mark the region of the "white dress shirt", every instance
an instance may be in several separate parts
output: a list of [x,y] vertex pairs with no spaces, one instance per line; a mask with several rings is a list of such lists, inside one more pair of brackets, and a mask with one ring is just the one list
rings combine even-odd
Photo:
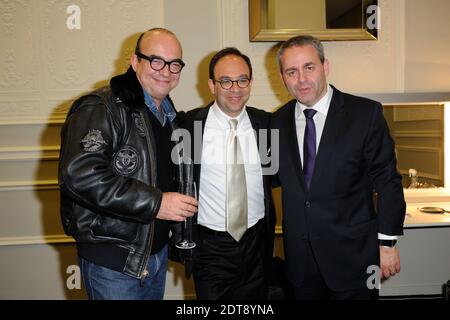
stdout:
[[[326,94],[314,105],[312,107],[308,107],[297,101],[295,112],[295,120],[299,151],[303,166],[303,151],[304,135],[306,124],[306,119],[305,115],[303,111],[307,108],[313,109],[317,111],[313,118],[315,124],[316,130],[316,154],[319,148],[321,138],[323,131],[324,127],[331,100],[333,93],[332,87],[328,84]],[[386,235],[378,232],[378,239],[384,239],[388,240],[395,239],[399,238],[396,236]]]
[[[230,117],[220,110],[216,102],[210,108],[206,121],[203,137],[203,144],[201,162],[200,187],[199,194],[198,219],[198,223],[211,229],[219,231],[225,231],[225,221],[226,213],[225,209],[226,201],[226,160],[227,140],[230,130],[229,121]],[[248,228],[257,223],[264,215],[265,211],[263,182],[261,164],[257,145],[256,136],[245,108],[235,119],[238,119],[237,132],[238,140],[240,144],[244,162],[248,203]]]

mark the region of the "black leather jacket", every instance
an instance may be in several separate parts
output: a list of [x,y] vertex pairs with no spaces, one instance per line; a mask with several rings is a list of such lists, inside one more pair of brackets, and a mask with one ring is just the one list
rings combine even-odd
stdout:
[[61,195],[61,217],[65,233],[76,239],[77,243],[106,244],[126,252],[122,272],[136,278],[144,278],[147,273],[145,269],[151,250],[154,231],[154,220],[161,206],[162,193],[156,186],[156,168],[155,141],[149,118],[149,111],[145,104],[142,88],[136,77],[135,72],[130,68],[125,74],[112,78],[110,85],[82,97],[75,101],[69,112],[61,133],[62,138],[59,168],[59,183]]

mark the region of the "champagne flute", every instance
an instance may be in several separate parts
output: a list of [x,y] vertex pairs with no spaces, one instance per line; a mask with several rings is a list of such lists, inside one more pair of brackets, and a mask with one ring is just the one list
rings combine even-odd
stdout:
[[[177,242],[175,246],[180,249],[190,249],[195,248],[196,244],[192,239],[192,231],[193,217],[187,217],[182,225],[182,239],[178,242]],[[189,182],[191,183],[187,183],[186,187],[185,194],[193,197],[197,200],[197,194],[196,183],[194,182]]]

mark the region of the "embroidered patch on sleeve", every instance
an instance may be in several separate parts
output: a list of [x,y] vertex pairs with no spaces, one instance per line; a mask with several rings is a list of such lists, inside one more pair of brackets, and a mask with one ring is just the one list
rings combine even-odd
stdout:
[[113,162],[115,168],[120,174],[125,175],[129,175],[133,173],[139,166],[139,158],[138,154],[134,148],[127,146],[129,147],[125,147],[118,151],[114,157]]
[[85,152],[94,152],[98,151],[108,144],[107,143],[103,137],[101,131],[96,129],[91,129],[83,138],[81,141],[81,144]]

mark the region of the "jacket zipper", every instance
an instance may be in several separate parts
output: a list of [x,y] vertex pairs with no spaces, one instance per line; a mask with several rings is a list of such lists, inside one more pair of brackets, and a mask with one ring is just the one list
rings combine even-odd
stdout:
[[[154,233],[154,221],[152,221],[150,225],[150,234],[148,238],[147,247],[144,258],[143,270],[140,276],[140,285],[143,286],[145,280],[149,273],[147,269],[147,266],[152,246]],[[149,140],[150,138],[149,132],[147,126],[148,121],[142,121],[147,143],[148,149],[151,157],[153,149]],[[150,177],[152,186],[155,187],[156,175],[156,170]],[[146,118],[142,111],[138,111],[141,117],[141,120],[146,120]],[[154,166],[152,165],[150,166],[152,172],[154,170]]]
[[148,251],[146,251],[144,259],[144,269],[141,274],[140,279],[140,286],[142,287],[149,273],[147,269],[147,266],[150,255],[152,244],[153,237],[154,233],[154,223],[153,221],[150,225],[150,234],[148,243],[147,247],[149,248]]

